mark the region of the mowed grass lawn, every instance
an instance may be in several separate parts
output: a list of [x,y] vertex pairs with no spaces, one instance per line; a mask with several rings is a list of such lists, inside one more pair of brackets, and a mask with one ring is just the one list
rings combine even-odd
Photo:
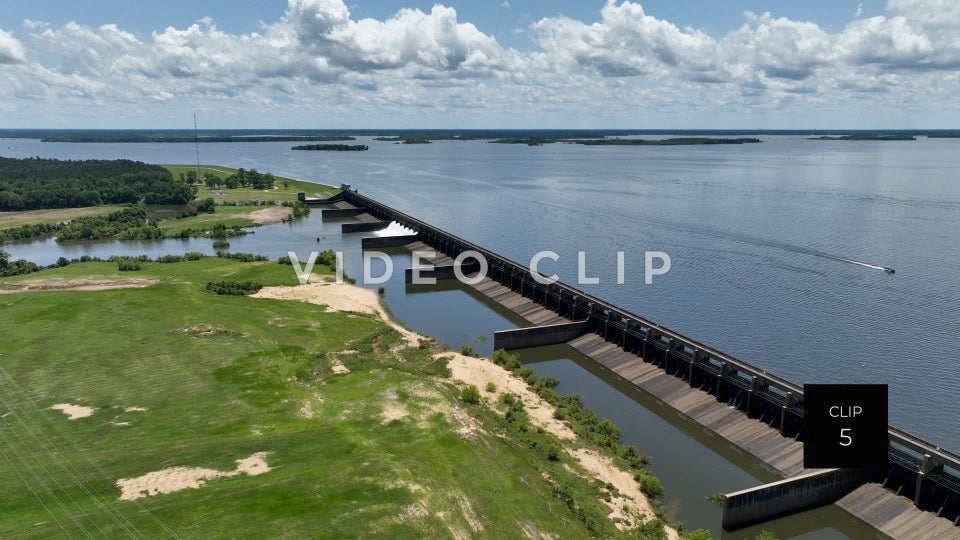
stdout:
[[[324,312],[321,306],[298,302],[214,295],[203,290],[209,280],[253,280],[270,285],[294,285],[296,281],[290,266],[211,259],[170,264],[146,263],[139,272],[118,272],[114,263],[82,263],[1,281],[96,277],[158,279],[150,287],[93,291],[59,291],[0,294],[0,537],[171,536],[171,531],[182,538],[455,537],[525,538],[524,529],[565,538],[589,537],[584,523],[552,492],[545,473],[565,475],[563,464],[549,462],[491,428],[472,438],[462,436],[445,410],[470,411],[443,377],[429,350],[409,349],[397,356],[389,351],[399,336],[380,322],[366,316]],[[256,452],[267,452],[268,473],[211,479],[200,487],[125,501],[115,481],[173,467],[202,467],[226,471]],[[48,407],[62,402],[96,408],[91,416],[74,420]],[[411,416],[386,422],[380,414],[393,403],[403,405]],[[331,372],[333,358],[352,370],[344,375]]]
[[[229,189],[220,189],[218,193],[213,193],[205,186],[201,186],[198,192],[198,197],[202,198],[211,197],[218,201],[263,200],[271,200],[292,201],[297,199],[297,193],[302,191],[311,197],[328,197],[340,191],[338,188],[323,184],[308,181],[276,176],[275,190],[261,190],[245,188]],[[205,173],[211,173],[221,178],[225,178],[237,172],[237,169],[228,167],[212,165],[200,165],[199,172],[201,180]],[[171,172],[175,177],[179,178],[179,174],[192,170],[198,170],[196,165],[162,165]]]
[[214,213],[203,213],[193,216],[183,218],[162,220],[157,223],[167,236],[173,236],[185,229],[192,229],[205,230],[210,229],[219,224],[229,227],[237,226],[246,227],[255,225],[255,221],[244,214],[270,207],[264,206],[242,205],[240,206],[217,206]]

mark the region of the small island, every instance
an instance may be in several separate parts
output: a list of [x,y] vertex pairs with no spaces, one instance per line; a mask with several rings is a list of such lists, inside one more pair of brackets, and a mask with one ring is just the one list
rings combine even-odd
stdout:
[[912,141],[916,140],[916,137],[909,135],[891,135],[869,134],[858,134],[854,135],[830,136],[811,137],[807,140],[849,141],[853,140],[858,141]]
[[376,137],[373,140],[387,142],[393,142],[396,144],[432,144],[431,140],[427,138],[418,136],[405,136],[407,137],[394,136],[390,137],[386,136]]
[[325,151],[365,151],[369,149],[367,145],[323,144],[309,144],[307,145],[292,146],[291,150],[302,150]]

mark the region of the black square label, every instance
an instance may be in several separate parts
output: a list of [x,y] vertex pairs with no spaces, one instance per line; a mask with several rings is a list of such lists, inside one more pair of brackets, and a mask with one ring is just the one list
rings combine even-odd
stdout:
[[809,384],[804,386],[804,468],[853,468],[885,464],[887,460],[888,432],[887,384]]

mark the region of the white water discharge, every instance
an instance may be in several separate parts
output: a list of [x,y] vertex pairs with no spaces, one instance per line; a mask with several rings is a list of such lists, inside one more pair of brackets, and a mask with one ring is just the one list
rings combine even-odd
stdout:
[[391,222],[387,228],[373,232],[374,236],[381,237],[399,236],[416,234],[416,231],[403,226],[395,222]]

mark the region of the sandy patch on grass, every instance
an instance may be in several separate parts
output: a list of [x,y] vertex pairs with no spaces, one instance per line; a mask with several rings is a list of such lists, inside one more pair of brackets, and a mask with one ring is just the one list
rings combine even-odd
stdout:
[[144,407],[134,406],[128,406],[124,408],[124,412],[146,412],[148,409]]
[[127,479],[121,479],[116,482],[117,487],[121,490],[120,500],[133,500],[146,496],[171,493],[185,489],[198,489],[208,480],[223,477],[230,477],[242,474],[254,476],[268,472],[270,469],[266,461],[267,452],[258,452],[246,458],[236,460],[237,468],[231,471],[223,471],[205,468],[174,467],[148,473],[139,477]]
[[403,404],[395,402],[389,402],[384,405],[381,413],[382,423],[386,424],[395,420],[401,420],[407,417],[409,413]]
[[526,522],[518,524],[526,537],[532,540],[554,540],[556,536],[540,531],[534,523]]
[[103,278],[48,278],[44,279],[27,280],[12,282],[0,282],[0,294],[11,293],[59,290],[90,291],[124,288],[142,288],[160,282],[154,279],[134,278],[113,278],[109,279]]
[[292,207],[282,206],[271,206],[248,213],[244,215],[258,224],[266,224],[279,223],[292,214]]
[[67,415],[69,420],[75,420],[91,416],[95,412],[95,408],[72,404],[63,403],[61,404],[56,404],[49,407],[50,409],[57,410]]
[[330,362],[330,367],[334,374],[343,374],[350,373],[350,369],[345,366],[341,361],[335,359]]
[[405,405],[398,401],[399,396],[395,388],[389,388],[384,393],[386,399],[381,412],[382,423],[386,424],[396,420],[401,420],[407,417],[409,413]]
[[459,495],[457,498],[458,505],[460,508],[463,516],[469,525],[473,533],[476,534],[483,532],[484,528],[472,507],[468,499],[464,495]]
[[240,336],[244,335],[223,328],[206,324],[197,324],[180,329],[185,333],[191,336],[196,337],[232,336]]
[[[616,466],[611,459],[592,450],[581,448],[576,450],[567,449],[568,453],[575,458],[584,469],[592,476],[607,484],[611,484],[616,488],[617,494],[611,496],[610,501],[603,501],[612,511],[610,517],[621,530],[627,530],[640,525],[634,516],[641,516],[646,520],[657,518],[646,495],[642,492],[638,483],[631,473]],[[664,527],[669,539],[674,540],[678,538],[677,531],[669,527]]]
[[302,301],[326,306],[327,312],[353,312],[374,315],[401,334],[408,346],[415,347],[420,344],[420,336],[394,321],[380,303],[377,293],[373,290],[346,283],[329,283],[320,276],[313,275],[310,282],[304,285],[288,286],[264,287],[249,297]]
[[[436,354],[434,358],[449,357],[448,367],[451,371],[453,379],[475,386],[481,390],[481,399],[490,403],[497,403],[503,393],[512,393],[520,398],[533,424],[544,429],[560,439],[569,440],[576,438],[575,433],[563,422],[553,417],[554,408],[529,388],[526,382],[514,376],[511,372],[487,359],[468,356],[453,352]],[[492,392],[486,392],[487,382],[493,382],[497,388]]]
[[129,426],[131,422],[121,421],[112,421],[111,420],[110,425],[120,427],[125,426]]
[[323,397],[318,394],[311,398],[309,398],[302,403],[298,411],[297,416],[303,419],[314,419],[318,414],[314,407],[315,404],[319,405],[324,403]]
[[298,417],[305,419],[311,419],[315,417],[315,412],[312,405],[311,401],[305,401],[301,406],[298,412]]

